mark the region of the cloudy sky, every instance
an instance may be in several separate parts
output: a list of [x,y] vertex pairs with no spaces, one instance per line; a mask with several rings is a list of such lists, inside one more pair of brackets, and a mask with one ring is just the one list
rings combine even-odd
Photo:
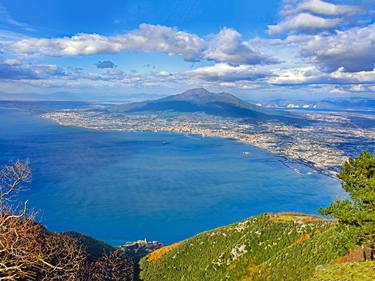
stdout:
[[214,91],[227,91],[240,94],[273,95],[288,93],[295,95],[341,95],[350,96],[375,94],[375,0],[264,0],[260,1],[240,0],[229,1],[225,0],[114,0],[108,1],[74,0],[0,0],[0,93],[42,93],[69,92],[81,95],[99,94],[123,95],[138,93],[174,93],[195,87],[205,87]]

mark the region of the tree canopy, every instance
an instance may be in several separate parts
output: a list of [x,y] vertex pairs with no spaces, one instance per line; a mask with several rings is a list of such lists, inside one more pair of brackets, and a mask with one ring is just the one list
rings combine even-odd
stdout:
[[340,224],[352,227],[358,238],[358,243],[370,246],[374,251],[375,247],[375,156],[366,151],[359,155],[359,157],[355,159],[349,159],[344,165],[342,171],[338,174],[338,178],[342,181],[342,187],[349,194],[350,198],[343,200],[338,200],[333,203],[327,208],[319,210],[322,214],[332,216],[337,219]]

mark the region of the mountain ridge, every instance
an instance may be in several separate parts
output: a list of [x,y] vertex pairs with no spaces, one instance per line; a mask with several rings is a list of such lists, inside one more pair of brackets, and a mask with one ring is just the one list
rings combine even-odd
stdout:
[[110,110],[113,112],[132,113],[147,112],[158,112],[169,111],[181,113],[188,113],[199,112],[224,117],[229,117],[249,119],[256,121],[259,120],[277,120],[285,122],[303,122],[299,118],[289,113],[272,109],[268,109],[252,104],[241,99],[232,94],[225,92],[213,93],[203,88],[194,88],[179,94],[169,96],[154,100],[112,106]]

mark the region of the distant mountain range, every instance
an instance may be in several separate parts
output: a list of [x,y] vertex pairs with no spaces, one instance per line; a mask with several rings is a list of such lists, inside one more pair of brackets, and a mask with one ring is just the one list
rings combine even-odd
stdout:
[[323,99],[318,105],[319,109],[320,107],[333,108],[337,109],[340,108],[344,109],[371,110],[375,110],[375,99],[371,99],[358,97],[352,97],[352,98],[330,99]]
[[299,118],[286,112],[264,108],[250,103],[240,99],[232,94],[224,92],[218,93],[212,93],[203,88],[196,88],[184,92],[180,94],[170,96],[154,100],[111,106],[110,110],[113,112],[131,113],[144,112],[160,112],[167,111],[183,113],[189,113],[198,112],[216,116],[242,118],[257,120],[266,120],[295,121]]
[[270,108],[283,108],[290,109],[325,110],[360,111],[375,111],[375,99],[368,98],[362,97],[341,97],[339,98],[326,98],[319,100],[287,99],[277,99],[271,100],[261,104],[264,106]]

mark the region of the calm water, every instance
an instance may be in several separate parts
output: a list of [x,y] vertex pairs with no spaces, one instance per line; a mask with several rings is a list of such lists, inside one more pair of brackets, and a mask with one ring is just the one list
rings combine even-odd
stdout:
[[[171,134],[103,132],[71,127],[64,127],[26,112],[18,110],[0,109],[0,163],[4,164],[11,160],[30,158],[33,171],[33,183],[29,190],[22,194],[22,199],[28,198],[32,207],[39,211],[39,220],[53,231],[77,230],[116,245],[128,241],[146,238],[168,243],[186,238],[199,232],[230,223],[262,212],[295,211],[315,213],[316,209],[326,205],[341,193],[338,182],[328,177],[317,174],[300,174],[282,164],[277,157],[263,150],[228,140]],[[249,155],[244,155],[243,151],[248,151]]]

